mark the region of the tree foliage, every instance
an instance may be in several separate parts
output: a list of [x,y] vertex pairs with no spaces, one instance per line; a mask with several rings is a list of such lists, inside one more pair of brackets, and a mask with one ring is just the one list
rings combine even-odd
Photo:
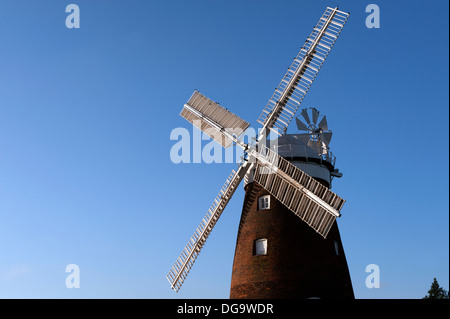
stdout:
[[435,277],[433,281],[433,282],[429,291],[428,290],[428,295],[422,298],[423,299],[449,299],[448,292],[449,291],[447,291],[441,287],[439,285]]

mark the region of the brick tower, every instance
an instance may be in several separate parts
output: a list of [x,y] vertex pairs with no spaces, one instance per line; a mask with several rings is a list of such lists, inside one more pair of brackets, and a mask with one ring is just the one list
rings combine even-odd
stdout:
[[[245,186],[246,193],[237,238],[233,265],[230,295],[231,299],[289,298],[354,299],[354,294],[346,259],[337,223],[333,224],[326,239],[318,235],[313,228],[296,216],[258,183],[253,181],[251,173]],[[334,159],[329,151],[326,160],[317,156],[313,148],[307,146],[308,142],[300,135],[287,134],[278,139],[278,153],[283,157],[328,188],[331,187],[331,178],[343,176],[334,167]]]

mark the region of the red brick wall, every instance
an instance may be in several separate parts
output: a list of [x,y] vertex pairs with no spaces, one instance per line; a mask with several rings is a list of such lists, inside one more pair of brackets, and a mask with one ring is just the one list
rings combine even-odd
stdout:
[[[232,275],[230,295],[231,299],[246,298],[307,298],[311,297],[330,298],[354,298],[353,290],[346,260],[336,222],[325,239],[317,233],[272,196],[269,210],[258,210],[258,197],[267,194],[266,190],[259,188],[258,194],[241,226],[240,234],[237,240]],[[260,238],[268,238],[267,255],[263,256],[254,256],[254,241]],[[335,243],[337,240],[339,254],[336,256]],[[247,192],[250,185],[246,185]]]

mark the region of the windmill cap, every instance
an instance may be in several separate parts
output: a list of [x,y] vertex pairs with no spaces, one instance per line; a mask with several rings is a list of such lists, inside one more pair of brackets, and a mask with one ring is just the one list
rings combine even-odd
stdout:
[[308,162],[313,162],[323,164],[328,167],[330,171],[334,171],[335,157],[328,149],[327,154],[320,154],[319,144],[320,142],[311,141],[307,135],[303,134],[284,134],[277,139],[271,142],[271,149],[277,152],[281,156],[290,160],[296,160]]

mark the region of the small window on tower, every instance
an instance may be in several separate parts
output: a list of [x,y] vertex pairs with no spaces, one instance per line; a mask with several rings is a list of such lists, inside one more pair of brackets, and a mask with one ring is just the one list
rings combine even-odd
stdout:
[[259,204],[259,210],[265,210],[270,209],[270,195],[259,196],[258,206]]
[[265,239],[259,239],[255,240],[254,245],[254,255],[267,255],[267,239],[263,238]]

